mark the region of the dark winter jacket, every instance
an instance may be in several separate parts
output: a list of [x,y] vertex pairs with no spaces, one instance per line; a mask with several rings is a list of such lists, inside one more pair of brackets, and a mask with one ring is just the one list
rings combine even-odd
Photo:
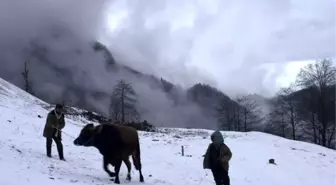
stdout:
[[49,112],[47,116],[46,122],[43,133],[43,136],[47,138],[51,138],[55,136],[55,134],[57,138],[61,139],[61,130],[64,128],[65,124],[64,114],[63,113],[59,115],[56,114],[55,110],[53,110]]
[[224,139],[222,135],[219,131],[215,131],[211,136],[212,143],[208,146],[206,153],[204,157],[203,166],[204,169],[215,169],[220,167],[225,169],[227,172],[229,169],[229,162],[232,156],[231,150],[229,148],[225,143],[224,145]]

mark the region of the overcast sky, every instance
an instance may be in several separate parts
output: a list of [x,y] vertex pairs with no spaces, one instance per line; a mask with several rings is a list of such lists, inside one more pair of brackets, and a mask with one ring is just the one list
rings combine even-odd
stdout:
[[335,0],[283,0],[279,1],[269,0],[209,0],[205,1],[187,0],[122,0],[115,0],[107,3],[104,17],[107,24],[98,34],[101,41],[109,46],[118,59],[142,71],[165,77],[175,82],[185,85],[189,85],[198,81],[211,83],[230,95],[243,91],[260,93],[266,95],[272,94],[280,86],[287,85],[295,76],[299,69],[309,61],[325,57],[335,57]]
[[[163,77],[176,83],[186,86],[199,82],[209,83],[219,88],[228,95],[233,96],[237,93],[248,92],[269,95],[275,92],[280,85],[287,85],[295,76],[299,68],[303,66],[305,62],[325,57],[335,58],[335,0],[283,0],[279,1],[269,0],[162,0],[83,0],[79,3],[75,1],[62,0],[54,1],[32,0],[24,3],[20,0],[1,0],[0,5],[0,46],[3,52],[1,62],[7,62],[5,72],[22,65],[15,52],[20,51],[19,46],[24,46],[24,41],[34,38],[42,39],[50,32],[55,32],[59,29],[69,33],[68,38],[61,41],[63,45],[52,43],[57,49],[65,52],[76,45],[83,45],[87,42],[98,39],[110,48],[117,62],[126,64],[145,73],[151,73],[159,77]],[[91,64],[96,60],[90,52],[83,58],[79,58],[77,62],[83,70],[89,71],[96,78],[103,76],[104,69]],[[64,58],[62,63],[58,61],[57,65],[71,65]]]
[[[59,102],[64,100],[89,104],[96,110],[106,115],[110,113],[110,96],[117,80],[122,78],[131,83],[138,95],[139,106],[143,119],[148,119],[156,125],[175,126],[191,126],[214,127],[217,123],[215,118],[204,115],[204,111],[193,103],[185,101],[184,93],[177,87],[176,92],[181,105],[176,106],[162,91],[157,89],[151,80],[139,78],[125,70],[115,73],[108,72],[103,54],[92,51],[91,41],[100,40],[110,48],[114,57],[118,63],[125,64],[144,73],[154,74],[158,77],[163,77],[177,84],[188,86],[198,82],[210,83],[233,98],[238,94],[246,92],[268,95],[274,93],[279,85],[286,85],[304,63],[299,61],[308,61],[325,57],[335,57],[335,2],[331,0],[297,0],[293,1],[259,0],[128,0],[83,0],[79,1],[59,0],[55,1],[37,0],[0,0],[0,71],[1,77],[22,87],[24,83],[21,74],[25,62],[29,63],[29,78],[33,85],[33,90],[51,102]],[[98,98],[94,95],[106,94]],[[38,44],[33,47],[32,42]]]

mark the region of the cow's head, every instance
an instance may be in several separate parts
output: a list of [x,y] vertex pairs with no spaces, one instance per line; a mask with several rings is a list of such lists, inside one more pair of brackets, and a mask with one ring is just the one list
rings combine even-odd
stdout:
[[74,141],[74,145],[79,146],[93,146],[93,143],[95,135],[97,134],[95,126],[92,124],[86,124],[88,125],[84,126],[79,135]]

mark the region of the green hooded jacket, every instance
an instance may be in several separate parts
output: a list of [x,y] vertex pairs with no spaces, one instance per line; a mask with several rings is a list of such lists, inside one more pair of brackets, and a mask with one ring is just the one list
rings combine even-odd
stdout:
[[[225,143],[224,145],[224,138],[220,131],[218,131],[218,130],[211,134],[211,139],[212,143],[210,144],[209,145],[204,156],[203,164],[203,168],[206,169],[211,169],[214,167],[210,165],[213,163],[211,162],[218,162],[218,164],[224,168],[227,172],[229,169],[229,162],[232,156],[231,150],[229,148]],[[217,155],[213,152],[219,152],[219,156],[218,159],[214,159],[214,157],[212,157]]]

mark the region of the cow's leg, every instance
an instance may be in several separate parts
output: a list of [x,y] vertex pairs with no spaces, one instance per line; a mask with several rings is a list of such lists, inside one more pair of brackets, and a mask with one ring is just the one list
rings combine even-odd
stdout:
[[120,159],[116,159],[115,164],[115,175],[116,177],[114,182],[117,184],[120,184],[119,175],[121,165],[122,161],[121,157]]
[[141,161],[139,153],[140,153],[140,152],[139,148],[138,151],[134,151],[132,154],[133,161],[135,168],[139,171],[139,175],[140,179],[139,177],[140,182],[144,182],[144,178],[143,177],[141,167],[142,169]]
[[111,172],[108,168],[109,161],[104,155],[103,160],[103,169],[107,172],[110,177],[115,177],[115,173]]
[[131,164],[129,158],[128,157],[124,159],[123,160],[127,167],[128,171],[127,178],[126,179],[130,181],[131,179],[131,173],[130,175],[131,169]]

